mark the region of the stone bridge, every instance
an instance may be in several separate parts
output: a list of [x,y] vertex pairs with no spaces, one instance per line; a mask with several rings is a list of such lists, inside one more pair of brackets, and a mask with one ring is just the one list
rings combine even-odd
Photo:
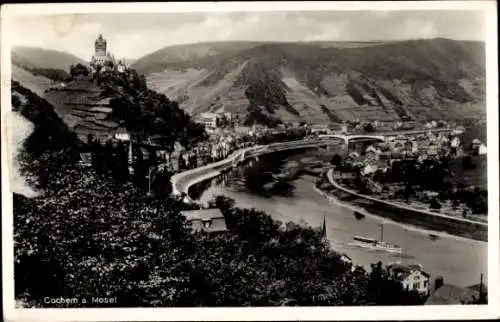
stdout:
[[382,135],[355,135],[333,134],[325,134],[323,135],[319,135],[320,140],[321,139],[337,139],[341,140],[346,144],[347,144],[352,141],[359,141],[372,140],[376,141],[385,142],[386,140],[386,136]]

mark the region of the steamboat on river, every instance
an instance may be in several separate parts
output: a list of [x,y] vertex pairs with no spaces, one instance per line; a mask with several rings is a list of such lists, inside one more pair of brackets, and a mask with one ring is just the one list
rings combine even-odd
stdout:
[[359,247],[375,250],[385,251],[387,252],[401,254],[402,252],[402,248],[394,244],[383,240],[383,226],[381,223],[381,236],[380,240],[375,239],[366,237],[358,236],[353,237],[354,242],[349,245]]

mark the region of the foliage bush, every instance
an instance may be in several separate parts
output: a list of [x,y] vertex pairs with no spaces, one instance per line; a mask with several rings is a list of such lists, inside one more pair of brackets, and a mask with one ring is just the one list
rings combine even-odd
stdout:
[[437,199],[435,198],[434,198],[430,200],[430,209],[437,210],[441,209],[441,205]]
[[169,99],[164,95],[148,89],[144,75],[139,75],[135,70],[131,69],[124,73],[109,72],[100,76],[100,85],[103,90],[105,96],[111,97],[110,104],[112,111],[112,119],[123,123],[126,128],[133,133],[135,137],[145,140],[147,136],[157,136],[161,138],[160,143],[172,151],[175,142],[178,142],[184,146],[189,146],[206,139],[207,135],[203,127],[193,121],[187,113],[179,107],[178,103]]
[[[257,210],[236,208],[233,201],[220,196],[212,203],[221,209],[226,219],[229,232],[222,236],[192,235],[179,211],[194,208],[174,198],[158,199],[149,198],[130,184],[98,177],[92,170],[84,170],[70,164],[49,173],[50,177],[43,189],[44,195],[33,199],[14,194],[15,290],[16,298],[37,307],[46,307],[43,297],[117,297],[117,304],[98,304],[87,302],[87,306],[111,306],[126,307],[149,306],[238,306],[313,305],[422,304],[423,298],[402,288],[379,263],[370,274],[360,268],[352,269],[351,265],[341,261],[339,255],[329,248],[319,230],[288,223],[285,228],[265,213]],[[58,159],[50,154],[38,167],[44,167]],[[60,304],[60,306],[86,306],[81,304]]]

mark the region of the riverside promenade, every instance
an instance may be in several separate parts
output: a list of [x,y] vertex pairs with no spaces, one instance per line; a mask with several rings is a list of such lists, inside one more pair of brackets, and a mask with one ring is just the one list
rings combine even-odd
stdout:
[[334,188],[347,194],[351,197],[349,202],[379,216],[385,217],[398,222],[406,223],[428,229],[442,231],[454,235],[481,241],[487,241],[488,233],[488,224],[483,222],[474,221],[469,219],[447,215],[439,213],[410,207],[402,204],[376,198],[358,193],[350,189],[343,187],[334,180],[333,175],[334,170],[330,169],[327,173],[328,180]]
[[194,185],[217,176],[220,172],[248,159],[264,154],[272,153],[280,151],[295,149],[315,147],[334,144],[332,141],[316,139],[305,139],[293,141],[283,142],[266,145],[258,145],[237,150],[230,154],[226,159],[212,163],[193,169],[188,170],[174,175],[171,179],[172,191],[174,195],[185,195],[185,201],[191,203],[195,202],[189,197],[189,188]]

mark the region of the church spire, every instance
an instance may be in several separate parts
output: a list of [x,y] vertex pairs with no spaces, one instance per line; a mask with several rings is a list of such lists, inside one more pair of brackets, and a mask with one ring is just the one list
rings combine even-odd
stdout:
[[324,216],[324,218],[322,228],[322,238],[326,240],[327,238],[326,223],[326,216]]

